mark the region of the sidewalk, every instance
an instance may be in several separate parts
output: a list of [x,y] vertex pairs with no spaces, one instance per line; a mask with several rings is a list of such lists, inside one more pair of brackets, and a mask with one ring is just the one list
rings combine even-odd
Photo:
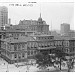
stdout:
[[68,72],[68,69],[66,68],[61,68],[61,70],[58,68],[56,67],[55,69],[52,65],[52,67],[47,67],[49,68],[42,70],[44,69],[42,69],[36,72]]

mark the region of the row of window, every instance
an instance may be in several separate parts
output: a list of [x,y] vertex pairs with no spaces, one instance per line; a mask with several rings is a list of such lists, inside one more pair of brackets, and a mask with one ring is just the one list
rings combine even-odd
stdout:
[[47,42],[43,43],[45,42],[41,43],[31,42],[33,43],[30,43],[28,44],[28,48],[35,48],[40,47],[44,47],[57,46],[62,46],[62,43],[54,42],[56,43],[52,42]]
[[15,44],[14,47],[15,52],[17,50],[25,49],[26,45],[27,44]]
[[57,45],[63,45],[63,42],[61,41],[54,41],[54,44]]
[[29,55],[35,55],[36,53],[36,51],[32,50],[31,50],[26,53]]
[[[24,58],[25,57],[25,53],[22,53],[22,55],[19,55],[15,53],[14,56],[14,58],[19,58],[19,59],[23,57]],[[30,55],[35,55],[36,53],[36,51],[30,50],[32,51],[28,51],[27,54]]]
[[70,51],[71,52],[75,52],[75,48],[71,48]]
[[69,41],[64,41],[63,44],[65,46],[69,46]]
[[53,37],[38,37],[38,40],[49,40],[53,39]]
[[19,37],[19,35],[24,36],[25,36],[25,33],[22,33],[18,34],[20,33],[17,34],[13,33],[15,34],[11,34],[7,33],[6,35],[8,36],[5,37],[11,37],[9,36],[14,37],[14,39]]
[[75,46],[75,42],[74,41],[70,43],[71,46]]
[[22,53],[22,55],[19,55],[15,53],[14,56],[14,58],[20,58],[18,59],[23,58],[25,57],[25,53]]
[[68,52],[75,52],[75,48],[70,48],[72,49],[66,48],[65,47],[65,51]]
[[[30,30],[35,31],[37,27],[35,26],[31,27],[33,26],[22,26],[24,27],[21,26],[17,29],[23,29],[24,28],[26,30]],[[21,23],[21,25],[22,25],[22,24]]]

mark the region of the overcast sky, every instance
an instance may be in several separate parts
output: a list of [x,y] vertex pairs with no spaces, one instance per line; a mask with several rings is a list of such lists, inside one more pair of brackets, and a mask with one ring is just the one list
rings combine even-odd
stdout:
[[72,30],[73,28],[74,30],[74,3],[73,2],[69,3],[71,2],[64,3],[66,2],[41,2],[33,3],[33,6],[23,6],[23,5],[24,4],[29,4],[26,2],[20,2],[22,3],[18,3],[19,4],[21,4],[22,6],[12,6],[11,4],[18,4],[17,3],[1,3],[0,2],[0,6],[7,6],[8,8],[8,15],[10,19],[11,17],[11,23],[14,24],[18,24],[19,22],[19,20],[28,19],[26,20],[34,19],[32,20],[37,20],[39,18],[40,14],[41,11],[42,19],[46,21],[46,23],[50,25],[51,28],[51,20],[52,22],[52,29],[55,30],[53,29],[58,30],[60,30],[60,24],[63,23],[69,23]]

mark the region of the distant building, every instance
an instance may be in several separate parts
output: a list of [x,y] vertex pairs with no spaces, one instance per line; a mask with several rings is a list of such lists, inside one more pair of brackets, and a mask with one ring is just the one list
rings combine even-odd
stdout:
[[11,19],[9,17],[8,22],[8,24],[11,25]]
[[60,40],[61,35],[55,31],[51,31],[51,35],[55,36],[54,37],[54,39],[58,39],[59,38]]
[[60,40],[59,38],[54,40],[56,49],[62,50],[63,51],[69,55],[71,58],[71,55],[74,59],[75,53],[75,37],[70,37],[72,38],[68,37],[61,36]]
[[68,33],[70,30],[70,24],[64,23],[62,24],[61,25],[61,35],[68,35]]
[[20,30],[30,31],[34,31],[46,34],[49,32],[49,25],[47,25],[45,21],[42,20],[41,15],[40,13],[40,18],[39,16],[38,20],[26,20],[20,21],[18,25],[13,25],[13,29]]
[[75,31],[74,30],[70,30],[70,32],[68,34],[69,37],[75,37]]
[[8,24],[8,8],[4,6],[3,6],[1,7],[0,8],[0,27],[2,26],[6,26],[4,25]]
[[64,51],[70,55],[71,56],[75,56],[75,37],[70,37],[72,38],[68,37],[63,37],[63,45]]

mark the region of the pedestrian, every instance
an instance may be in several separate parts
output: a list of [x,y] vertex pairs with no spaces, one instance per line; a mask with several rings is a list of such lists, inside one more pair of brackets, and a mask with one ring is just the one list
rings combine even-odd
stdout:
[[5,63],[4,64],[5,66]]
[[49,69],[48,70],[49,72]]
[[74,66],[74,62],[72,62],[72,69]]
[[59,64],[58,67],[59,69]]

